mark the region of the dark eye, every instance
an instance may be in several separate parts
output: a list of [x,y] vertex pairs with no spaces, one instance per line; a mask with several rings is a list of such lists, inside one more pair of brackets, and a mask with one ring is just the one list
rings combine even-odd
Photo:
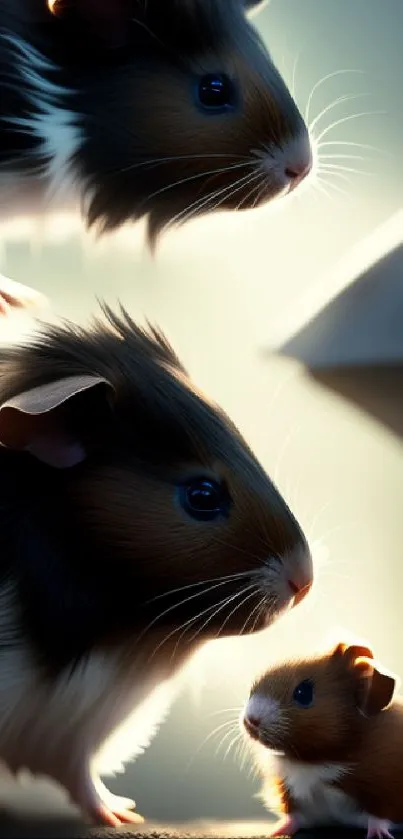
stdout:
[[293,693],[293,700],[299,705],[306,708],[312,705],[314,694],[314,685],[311,680],[307,679],[298,684]]
[[203,108],[212,109],[224,109],[233,107],[235,103],[235,92],[233,82],[225,75],[211,74],[207,74],[200,79],[198,89],[198,95],[199,101]]
[[180,487],[180,501],[183,508],[189,515],[198,520],[211,520],[227,513],[229,501],[228,493],[222,485],[210,479],[202,479],[195,479],[185,484]]

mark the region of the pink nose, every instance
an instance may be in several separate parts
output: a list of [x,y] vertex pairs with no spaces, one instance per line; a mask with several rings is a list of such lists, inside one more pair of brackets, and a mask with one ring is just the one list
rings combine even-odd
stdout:
[[287,165],[285,169],[285,174],[290,180],[290,190],[294,189],[297,185],[301,183],[309,174],[312,168],[312,160],[306,161],[305,159],[300,161],[295,161]]
[[302,584],[293,580],[289,579],[288,584],[290,589],[293,594],[293,606],[298,605],[305,597],[309,592],[312,586],[312,582],[311,581],[305,584]]
[[251,737],[257,737],[260,725],[260,720],[256,715],[245,715],[243,720],[244,726],[247,731]]

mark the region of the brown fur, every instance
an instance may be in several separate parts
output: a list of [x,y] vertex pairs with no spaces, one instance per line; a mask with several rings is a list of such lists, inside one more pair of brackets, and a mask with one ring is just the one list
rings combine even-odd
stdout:
[[[339,765],[347,767],[347,771],[331,783],[345,792],[356,802],[361,810],[381,819],[397,823],[403,823],[403,702],[399,699],[392,700],[395,687],[395,678],[374,661],[371,649],[357,645],[339,644],[331,653],[305,661],[287,662],[268,671],[253,687],[251,693],[269,697],[279,703],[282,725],[281,729],[273,722],[273,731],[266,727],[262,718],[260,742],[270,748],[282,750],[287,757],[298,764]],[[293,700],[293,692],[297,685],[305,679],[313,680],[314,687],[314,701],[310,707],[299,707]],[[292,799],[287,797],[287,788],[280,778],[277,782],[284,787],[283,812],[295,812]]]
[[[162,333],[137,327],[125,312],[120,318],[106,309],[108,323],[87,330],[72,326],[50,329],[28,348],[12,347],[0,356],[0,438],[8,447],[0,451],[0,466],[7,497],[6,520],[15,517],[26,525],[27,541],[17,550],[14,531],[5,535],[3,573],[17,578],[25,604],[24,617],[29,634],[54,662],[82,654],[89,647],[141,636],[150,621],[155,629],[177,630],[201,612],[200,619],[190,623],[190,631],[175,636],[179,656],[201,640],[222,633],[231,634],[261,628],[268,616],[276,614],[292,597],[286,578],[299,581],[302,587],[311,583],[311,561],[305,540],[294,517],[227,415],[197,390]],[[191,520],[177,499],[178,487],[192,477],[205,476],[221,483],[229,497],[228,513],[211,522]],[[50,410],[45,409],[45,385],[56,382],[61,393]],[[242,573],[243,577],[209,588],[202,596],[202,581],[219,581],[222,576]],[[255,581],[256,587],[242,605],[238,592]],[[78,391],[75,382],[94,376],[94,385]],[[226,595],[235,595],[226,607],[214,609]],[[55,610],[55,586],[60,592],[63,607]],[[41,560],[33,561],[32,551],[37,542]],[[265,591],[266,603],[257,611],[258,602]],[[79,454],[69,462],[71,447]],[[180,592],[169,597],[166,593],[177,588]]]

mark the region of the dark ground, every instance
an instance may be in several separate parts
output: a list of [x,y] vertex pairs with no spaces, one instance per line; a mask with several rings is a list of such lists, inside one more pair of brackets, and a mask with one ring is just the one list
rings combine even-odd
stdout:
[[[237,822],[198,822],[186,823],[170,826],[152,823],[143,826],[141,830],[130,826],[119,828],[99,828],[86,826],[72,820],[24,821],[15,818],[0,820],[0,839],[59,839],[69,839],[112,839],[122,839],[126,837],[133,839],[197,839],[246,839],[268,839],[270,822],[249,822],[244,824]],[[306,839],[354,839],[364,839],[366,831],[336,829],[302,831],[297,835]]]

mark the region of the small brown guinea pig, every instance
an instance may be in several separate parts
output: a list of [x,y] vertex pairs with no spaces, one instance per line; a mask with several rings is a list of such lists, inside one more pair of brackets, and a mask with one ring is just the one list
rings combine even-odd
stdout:
[[207,211],[253,208],[296,187],[310,171],[313,156],[305,122],[247,13],[260,3],[252,0],[226,0],[47,0],[0,0],[1,168],[0,187],[8,219],[12,213],[16,199],[23,211],[41,209],[51,194],[57,200],[79,195],[87,223],[108,231],[128,221],[147,217],[149,239],[153,242],[167,224],[178,224]]
[[[22,768],[54,778],[65,787],[78,807],[95,821],[113,825],[138,819],[130,810],[131,803],[112,796],[100,783],[99,773],[107,773],[144,749],[170,700],[174,676],[201,643],[213,638],[248,633],[264,628],[285,609],[300,602],[312,585],[312,563],[307,543],[295,518],[228,416],[196,389],[169,343],[158,330],[138,327],[124,311],[119,317],[105,307],[105,318],[87,329],[74,326],[50,327],[27,345],[0,351],[0,759],[15,773]],[[129,714],[131,718],[130,733],[101,748]]]
[[365,646],[340,644],[325,655],[301,661],[289,661],[272,668],[253,685],[243,716],[243,725],[253,742],[256,761],[264,780],[262,798],[270,809],[278,809],[284,820],[272,835],[291,835],[301,828],[338,823],[354,827],[366,827],[368,839],[391,837],[390,828],[403,823],[403,702],[398,698],[393,700],[397,679],[374,662],[372,650]]

